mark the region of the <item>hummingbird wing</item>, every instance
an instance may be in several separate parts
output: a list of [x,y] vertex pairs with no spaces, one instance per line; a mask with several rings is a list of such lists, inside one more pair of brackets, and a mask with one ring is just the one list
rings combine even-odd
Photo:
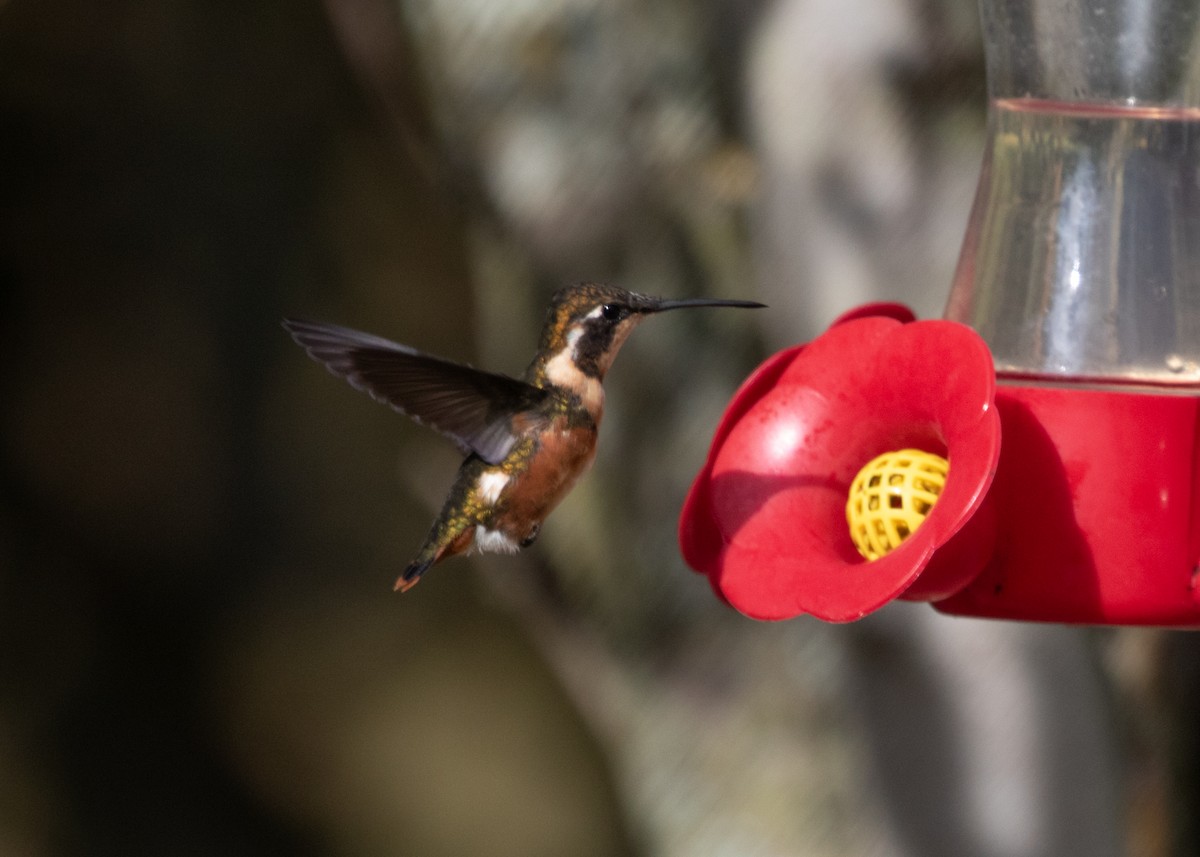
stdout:
[[456,442],[465,454],[473,451],[490,464],[499,463],[517,441],[516,422],[525,430],[540,421],[535,408],[549,395],[546,391],[516,379],[433,357],[387,339],[336,325],[285,319],[282,325],[309,355],[355,387],[420,423],[435,429]]

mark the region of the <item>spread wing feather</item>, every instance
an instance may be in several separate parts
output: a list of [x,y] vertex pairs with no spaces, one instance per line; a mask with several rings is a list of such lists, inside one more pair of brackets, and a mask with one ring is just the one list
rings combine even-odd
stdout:
[[383,338],[336,325],[286,319],[282,325],[313,359],[324,364],[330,371],[365,393],[454,440],[465,453],[473,452],[495,465],[509,452],[516,441],[514,418],[520,415],[523,427],[539,421],[533,409],[548,395],[546,391],[510,377],[487,372],[431,356]]

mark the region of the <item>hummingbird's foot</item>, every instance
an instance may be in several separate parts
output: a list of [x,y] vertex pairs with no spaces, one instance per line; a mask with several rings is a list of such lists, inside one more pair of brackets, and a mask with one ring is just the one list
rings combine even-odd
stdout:
[[521,548],[526,548],[532,545],[537,539],[540,532],[540,523],[535,525],[532,529],[519,543]]

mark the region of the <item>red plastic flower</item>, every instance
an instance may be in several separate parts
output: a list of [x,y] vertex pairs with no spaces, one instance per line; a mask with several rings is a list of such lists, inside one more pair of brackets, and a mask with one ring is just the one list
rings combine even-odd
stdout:
[[[684,557],[693,568],[708,575],[715,591],[739,611],[758,619],[783,619],[806,613],[830,621],[854,621],[897,597],[936,601],[957,593],[978,573],[991,554],[993,523],[989,514],[979,514],[1000,457],[1000,422],[994,403],[994,371],[988,346],[968,327],[949,321],[915,321],[907,308],[876,304],[849,313],[811,344],[782,351],[762,364],[735,395],[718,428],[706,463],[693,485],[681,516],[680,539]],[[858,470],[878,454],[915,447],[949,459],[946,487],[923,523],[892,552],[874,561],[863,560],[853,545],[845,518],[847,491]]]

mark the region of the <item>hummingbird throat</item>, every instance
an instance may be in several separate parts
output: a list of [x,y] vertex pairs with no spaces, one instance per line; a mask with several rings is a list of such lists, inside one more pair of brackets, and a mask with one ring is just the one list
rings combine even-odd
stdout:
[[[604,396],[602,381],[604,371],[611,362],[611,356],[606,360],[589,359],[585,324],[576,324],[566,333],[564,346],[545,364],[544,374],[547,381],[552,385],[569,391],[577,395],[586,409],[597,423],[603,410]],[[595,372],[585,371],[580,364],[595,369]]]

